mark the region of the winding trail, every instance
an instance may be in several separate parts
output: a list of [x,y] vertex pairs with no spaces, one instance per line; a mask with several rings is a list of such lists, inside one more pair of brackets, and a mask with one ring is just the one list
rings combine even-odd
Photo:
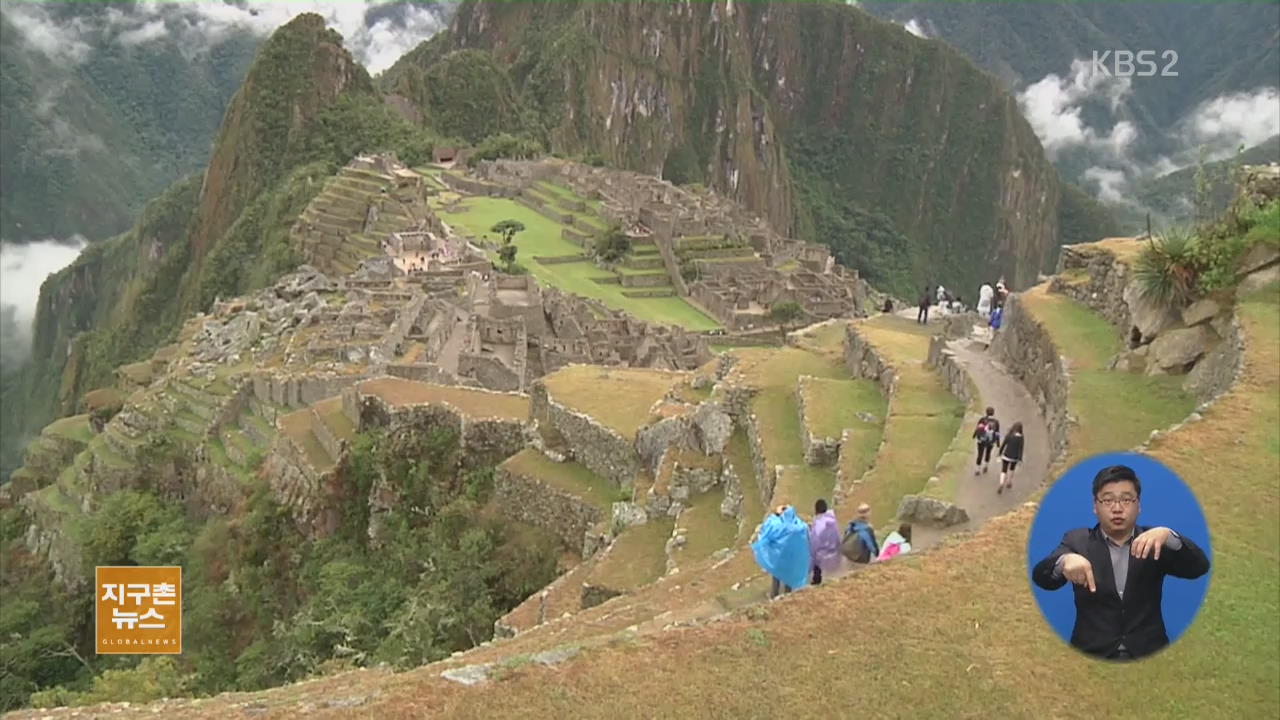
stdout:
[[[996,492],[1000,466],[998,448],[993,449],[990,472],[974,476],[975,442],[965,463],[955,470],[956,490],[954,502],[965,509],[970,518],[968,522],[947,528],[913,527],[913,547],[926,548],[951,533],[977,529],[992,517],[1014,510],[1045,482],[1050,462],[1047,424],[1040,410],[1023,385],[989,354],[986,348],[986,329],[976,326],[971,336],[950,341],[948,347],[972,379],[983,407],[994,407],[1004,433],[1016,422],[1022,422],[1025,438],[1023,458],[1013,477],[1014,486],[998,496]],[[971,423],[960,429],[966,435],[974,430]]]

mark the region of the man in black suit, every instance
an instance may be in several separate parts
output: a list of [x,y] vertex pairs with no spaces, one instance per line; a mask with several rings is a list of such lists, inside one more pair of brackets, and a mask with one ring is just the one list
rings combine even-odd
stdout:
[[1165,575],[1188,579],[1200,578],[1210,569],[1206,554],[1192,542],[1168,528],[1136,526],[1142,484],[1132,469],[1118,464],[1102,469],[1093,480],[1094,511],[1100,523],[1089,529],[1081,528],[1067,532],[1056,550],[1033,567],[1032,579],[1039,587],[1053,591],[1072,581],[1077,614],[1070,644],[1086,653],[1106,659],[1127,660],[1145,657],[1169,644],[1160,606]]

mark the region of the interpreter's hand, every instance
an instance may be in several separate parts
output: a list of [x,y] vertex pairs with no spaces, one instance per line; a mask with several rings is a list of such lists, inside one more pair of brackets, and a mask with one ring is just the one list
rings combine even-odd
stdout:
[[1153,555],[1155,560],[1159,559],[1161,551],[1171,534],[1171,530],[1166,527],[1155,527],[1140,534],[1131,542],[1131,555],[1136,558],[1146,558]]
[[1084,556],[1073,553],[1062,555],[1062,573],[1064,577],[1076,585],[1088,588],[1090,592],[1096,592],[1096,585],[1093,574],[1091,562]]

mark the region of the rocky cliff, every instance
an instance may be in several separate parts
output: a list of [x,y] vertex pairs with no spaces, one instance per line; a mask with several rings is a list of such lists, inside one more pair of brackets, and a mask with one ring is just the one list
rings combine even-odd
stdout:
[[712,3],[464,3],[447,35],[403,59],[384,76],[388,89],[407,90],[431,65],[462,49],[490,51],[540,117],[545,138],[557,153],[599,155],[607,162],[681,182],[709,184],[769,219],[779,231],[830,244],[841,261],[877,283],[907,294],[924,281],[975,288],[986,275],[1003,273],[1014,286],[1026,286],[1051,264],[1058,241],[1059,180],[1012,98],[992,79],[942,43],[924,41],[855,9],[837,4],[739,3],[723,0]]

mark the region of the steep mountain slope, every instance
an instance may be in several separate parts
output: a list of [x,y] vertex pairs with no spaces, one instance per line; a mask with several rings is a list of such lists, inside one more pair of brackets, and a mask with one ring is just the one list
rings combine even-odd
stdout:
[[682,182],[707,183],[768,218],[779,230],[832,245],[839,259],[885,288],[908,295],[926,281],[968,288],[994,272],[1025,286],[1048,264],[1059,241],[1059,180],[1013,100],[991,79],[944,45],[924,41],[844,4],[730,3],[464,3],[457,11],[450,31],[406,56],[384,75],[384,86],[423,106],[422,80],[454,50],[486,50],[505,67],[523,100],[539,114],[541,125],[527,129],[562,154],[602,156],[607,162]]
[[[1107,108],[1110,98],[1100,96],[1098,108],[1085,104],[1084,122],[1105,131],[1115,122],[1129,121],[1137,131],[1131,150],[1134,158],[1147,163],[1186,148],[1179,125],[1199,104],[1226,94],[1276,86],[1280,57],[1280,10],[1272,2],[1190,3],[1053,2],[1019,3],[979,2],[949,3],[870,0],[859,4],[873,14],[902,23],[913,21],[930,36],[942,39],[997,76],[1010,91],[1020,91],[1050,74],[1069,77],[1075,58],[1090,62],[1095,51],[1100,55],[1109,50],[1152,51],[1156,57],[1171,49],[1179,58],[1171,68],[1178,77],[1133,77],[1121,107]],[[1067,157],[1059,165],[1068,179],[1075,181],[1089,165],[1083,159]],[[1169,64],[1169,57],[1156,62],[1161,69]]]
[[[0,17],[0,159],[0,234],[7,242],[82,234],[94,241],[126,230],[147,199],[157,196],[172,181],[203,166],[210,143],[227,103],[244,76],[260,38],[247,33],[231,33],[204,53],[194,54],[173,38],[128,45],[108,33],[107,5],[95,3],[51,3],[44,6],[54,22],[86,28],[77,41],[83,45],[42,51],[31,46],[12,19],[9,6]],[[79,49],[82,56],[64,58]]]
[[36,313],[32,361],[20,376],[6,381],[2,465],[6,472],[16,466],[24,438],[57,415],[75,412],[83,394],[109,380],[113,367],[143,357],[167,339],[187,315],[207,308],[217,295],[229,296],[266,284],[299,263],[286,238],[288,227],[341,162],[386,138],[395,121],[374,94],[371,78],[343,47],[341,37],[316,14],[303,14],[280,28],[262,47],[228,110],[204,176],[180,182],[151,204],[133,230],[100,244],[44,283]]

